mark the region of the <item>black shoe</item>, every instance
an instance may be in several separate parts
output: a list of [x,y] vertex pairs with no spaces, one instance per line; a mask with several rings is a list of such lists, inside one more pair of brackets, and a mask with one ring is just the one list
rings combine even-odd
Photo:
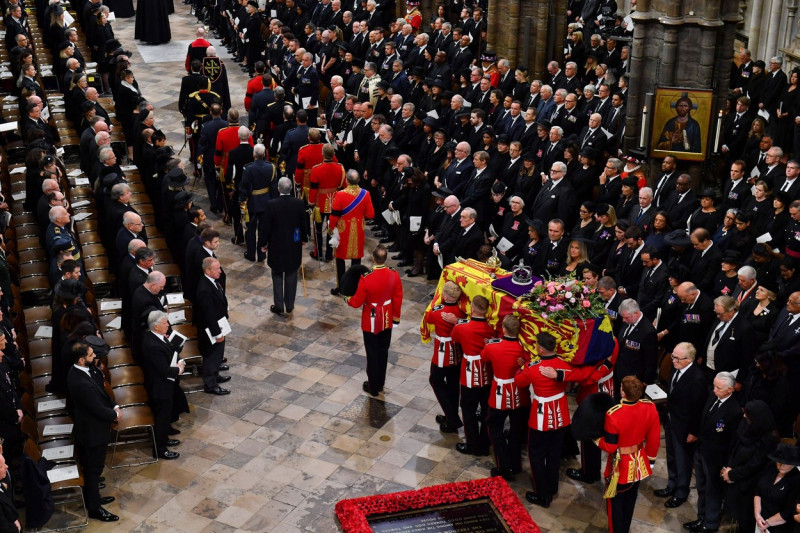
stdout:
[[257,257],[257,262],[261,263],[265,261],[266,259],[266,255],[260,255],[258,256]]
[[397,263],[397,266],[400,267],[404,267],[413,265],[413,261],[407,260],[403,260]]
[[675,491],[674,489],[665,488],[663,489],[658,489],[653,491],[654,495],[658,497],[669,497],[673,495]]
[[333,288],[330,290],[330,294],[334,296],[339,296],[341,295],[340,290],[339,288]]
[[458,427],[456,426],[452,426],[446,423],[444,423],[439,425],[440,431],[444,433],[458,433]]
[[533,491],[527,491],[525,496],[527,501],[531,503],[548,509],[552,500],[552,497],[545,497],[536,495]]
[[101,505],[104,505],[109,504],[115,501],[115,497],[111,496],[104,496],[106,497],[101,497],[100,500]]
[[101,476],[99,479],[99,482],[104,482],[106,480],[105,476]]
[[379,395],[380,391],[376,392],[374,392],[370,389],[368,381],[364,381],[362,384],[362,390],[367,393],[374,397],[376,397]]
[[[392,258],[390,259],[400,261],[404,260],[404,257],[402,253],[390,257]],[[393,250],[389,250],[387,251],[391,251]]]
[[422,274],[421,272],[414,272],[413,269],[407,269],[405,272],[407,277],[411,278],[412,277],[416,277]]
[[490,470],[490,477],[502,477],[508,481],[515,481],[515,476],[513,472],[509,470],[503,471],[495,467]]
[[373,236],[376,238],[383,238],[389,235],[388,234],[388,233],[384,231],[380,230],[378,231],[373,232]]
[[221,364],[219,368],[219,371],[229,371],[229,365],[225,364]]
[[703,523],[702,519],[698,518],[698,519],[693,521],[687,522],[683,524],[683,529],[687,530],[692,532],[701,530]]
[[[400,252],[401,250],[399,246],[396,243],[387,248],[387,251],[393,253]],[[392,257],[392,259],[397,259],[403,256],[402,255],[401,253],[398,257]]]
[[595,483],[598,480],[585,475],[584,473],[577,469],[569,468],[566,472],[567,477],[574,480],[589,484]]
[[172,447],[180,445],[180,441],[176,439],[168,439],[166,443],[167,446]]
[[239,245],[244,243],[244,239],[239,237],[233,237],[232,236],[231,241],[234,245]]
[[216,386],[212,388],[208,388],[204,387],[203,391],[208,394],[221,395],[226,395],[230,394],[230,391],[226,389],[222,388],[217,385],[218,386]]
[[180,457],[180,453],[172,451],[167,450],[158,454],[158,458],[166,460],[172,460],[176,459]]
[[393,239],[389,237],[384,237],[379,240],[379,243],[384,244],[388,243],[393,242]]
[[467,455],[481,456],[485,456],[489,455],[488,449],[487,451],[476,450],[468,446],[467,443],[458,443],[455,448],[457,452]]
[[168,431],[167,432],[169,436],[172,436],[177,435],[181,433],[180,430],[170,427]]
[[225,383],[230,381],[231,380],[231,376],[229,375],[224,376],[218,375],[216,378],[217,383]]
[[99,483],[98,484],[98,489],[101,490],[106,488],[106,484],[102,482],[101,482]]
[[685,498],[678,498],[674,496],[670,498],[664,503],[665,507],[670,508],[676,508],[680,506],[688,500]]
[[111,522],[118,521],[119,517],[107,511],[101,507],[93,511],[88,511],[88,517],[94,519],[99,520],[105,522]]
[[284,312],[281,309],[274,305],[271,305],[270,307],[270,311],[278,315],[280,315]]
[[222,362],[223,363],[228,363],[228,359],[227,357],[223,357]]
[[700,533],[716,533],[718,532],[718,528],[709,528],[703,527],[699,529],[694,530],[697,532]]
[[246,253],[244,254],[243,255],[244,259],[245,259],[251,262],[255,262],[256,261],[255,257],[251,256]]
[[436,415],[435,418],[435,422],[438,424],[443,424],[447,422],[446,416],[444,415]]

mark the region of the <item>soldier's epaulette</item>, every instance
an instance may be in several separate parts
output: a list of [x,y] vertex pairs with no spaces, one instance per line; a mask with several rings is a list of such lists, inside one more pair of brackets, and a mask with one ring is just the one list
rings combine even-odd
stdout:
[[458,319],[457,324],[465,324],[469,323],[469,319],[461,318],[463,319]]
[[431,309],[434,311],[438,311],[444,308],[444,305],[442,304],[440,304],[435,306]]
[[607,412],[607,414],[611,414],[615,412],[621,408],[623,404],[620,403],[610,408]]
[[486,344],[492,344],[501,342],[501,339],[499,338],[494,338],[496,339],[491,339],[487,341],[486,340]]
[[540,358],[536,360],[529,363],[528,365],[529,367],[533,367],[539,365],[542,361],[542,359]]
[[654,403],[648,398],[642,398],[638,401],[645,403]]
[[368,272],[364,272],[366,273],[362,274],[362,278],[365,278],[373,272],[374,271],[370,271]]

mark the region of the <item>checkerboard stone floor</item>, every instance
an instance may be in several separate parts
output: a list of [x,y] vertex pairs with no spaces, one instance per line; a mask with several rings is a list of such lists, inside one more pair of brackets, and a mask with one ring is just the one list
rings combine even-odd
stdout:
[[[433,286],[418,278],[404,280],[405,297],[402,322],[393,335],[385,395],[376,401],[361,392],[365,360],[359,325],[360,313],[328,294],[335,281],[332,264],[322,266],[305,255],[305,287],[300,287],[293,317],[277,317],[270,312],[271,280],[267,266],[242,259],[243,249],[230,243],[231,229],[209,215],[224,234],[218,255],[228,275],[228,296],[233,333],[226,344],[232,377],[229,396],[189,395],[192,413],[182,417],[178,460],[105,471],[107,487],[102,493],[118,497],[107,509],[121,517],[117,524],[90,523],[89,531],[183,531],[188,532],[265,531],[285,533],[339,531],[333,508],[339,499],[391,492],[487,476],[492,464],[489,459],[464,456],[454,451],[458,436],[440,433],[433,417],[440,412],[428,382],[430,347],[419,343],[418,324]],[[182,45],[146,46],[133,40],[134,18],[113,22],[116,35],[133,54],[133,69],[144,95],[156,105],[156,123],[178,151],[185,140],[176,103],[183,70],[185,45],[194,38],[195,21],[185,4],[176,1],[177,12],[170,17],[173,39]],[[544,532],[605,532],[606,520],[599,483],[587,487],[562,476],[558,496],[547,510],[527,504],[523,497],[531,482],[527,471],[511,484]],[[651,490],[665,486],[666,469],[663,446],[654,477],[642,484],[632,531],[653,533],[680,532],[682,522],[695,519],[696,496],[681,508],[668,511]],[[247,77],[220,46],[218,54],[226,59],[233,103],[241,109]],[[200,205],[208,206],[200,182],[194,190]],[[577,466],[576,459],[563,462],[562,469]],[[180,155],[188,160],[188,147]]]

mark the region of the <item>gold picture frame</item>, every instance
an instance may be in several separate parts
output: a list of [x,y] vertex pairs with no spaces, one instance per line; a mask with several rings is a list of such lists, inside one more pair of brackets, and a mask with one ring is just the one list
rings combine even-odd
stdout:
[[711,132],[711,121],[713,101],[713,90],[682,88],[666,88],[658,87],[655,92],[650,135],[650,149],[649,154],[651,158],[662,158],[668,155],[680,160],[693,161],[705,161],[708,152],[709,138]]

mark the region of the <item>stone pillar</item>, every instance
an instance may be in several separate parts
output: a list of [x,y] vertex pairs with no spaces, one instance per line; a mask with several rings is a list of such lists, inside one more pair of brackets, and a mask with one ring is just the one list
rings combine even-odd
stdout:
[[750,49],[754,59],[760,58],[757,54],[760,43],[760,39],[763,7],[763,0],[754,0],[750,9],[749,32],[749,43],[748,48]]
[[766,48],[761,55],[767,63],[768,59],[776,55],[778,47],[778,39],[780,32],[781,18],[784,14],[784,5],[783,0],[771,0],[770,4],[769,21],[769,30],[767,36]]

